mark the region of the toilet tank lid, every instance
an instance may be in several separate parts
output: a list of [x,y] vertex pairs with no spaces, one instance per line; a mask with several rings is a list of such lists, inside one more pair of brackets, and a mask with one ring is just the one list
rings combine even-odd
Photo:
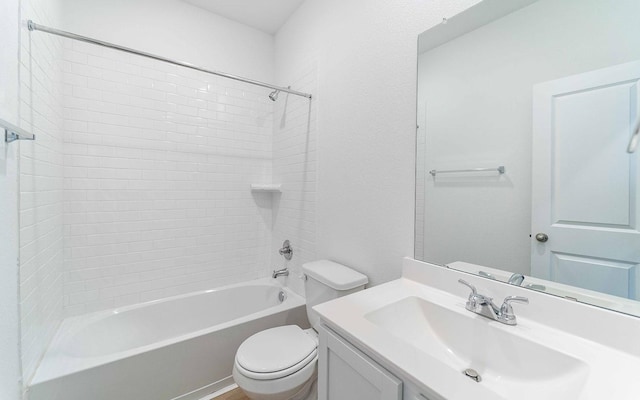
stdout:
[[328,260],[320,260],[303,264],[302,268],[304,273],[310,277],[336,290],[349,290],[364,285],[368,282],[368,277],[344,265]]

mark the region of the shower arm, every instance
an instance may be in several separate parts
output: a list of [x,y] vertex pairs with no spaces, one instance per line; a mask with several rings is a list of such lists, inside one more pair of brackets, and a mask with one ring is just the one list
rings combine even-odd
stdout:
[[277,90],[283,92],[311,99],[312,95],[308,93],[301,92],[285,87],[278,86],[259,81],[230,74],[218,71],[211,70],[188,63],[175,60],[145,52],[96,39],[49,27],[43,25],[37,24],[31,20],[28,20],[27,25],[29,31],[39,31],[67,38],[97,45],[125,52],[160,61],[214,75],[246,83],[254,85]]

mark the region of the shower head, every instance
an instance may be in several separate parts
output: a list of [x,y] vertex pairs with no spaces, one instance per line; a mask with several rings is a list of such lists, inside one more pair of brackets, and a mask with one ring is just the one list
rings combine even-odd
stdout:
[[279,92],[280,92],[279,90],[275,90],[269,94],[269,98],[273,101],[275,102],[277,100]]

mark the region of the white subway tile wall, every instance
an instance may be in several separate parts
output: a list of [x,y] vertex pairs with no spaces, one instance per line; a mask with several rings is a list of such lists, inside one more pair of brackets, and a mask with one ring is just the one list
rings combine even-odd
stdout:
[[[63,317],[63,149],[61,94],[60,90],[62,41],[50,35],[31,35],[23,25],[21,29],[19,114],[21,126],[33,132],[38,140],[31,142],[19,142],[20,150],[19,208],[20,218],[20,282],[21,350],[23,378],[26,383],[30,379]],[[56,7],[51,1],[34,0],[21,3],[23,20],[31,18],[46,24],[56,20]]]
[[[316,259],[316,210],[317,132],[316,122],[317,112],[317,99],[310,101],[302,97],[282,95],[276,104],[273,130],[274,134],[273,149],[273,178],[275,183],[282,183],[284,189],[282,194],[274,197],[273,214],[273,238],[272,263],[274,268],[288,267],[292,272],[286,279],[287,285],[299,294],[304,294],[304,281],[300,279],[302,264]],[[297,90],[317,94],[317,66],[314,58],[310,60],[304,58],[292,69],[296,74],[286,78]],[[286,261],[277,251],[285,240],[290,240],[294,253],[292,260]]]
[[65,133],[64,153],[64,240],[65,244],[64,305],[68,316],[145,301],[262,277],[269,268],[272,219],[272,200],[271,195],[252,193],[249,184],[272,182],[273,103],[266,97],[270,90],[83,43],[64,40],[63,80]]

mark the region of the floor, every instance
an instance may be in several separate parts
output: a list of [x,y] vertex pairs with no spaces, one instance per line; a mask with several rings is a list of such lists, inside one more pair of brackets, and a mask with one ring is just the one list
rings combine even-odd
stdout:
[[250,400],[249,398],[244,395],[240,388],[237,388],[233,390],[216,397],[210,400]]

